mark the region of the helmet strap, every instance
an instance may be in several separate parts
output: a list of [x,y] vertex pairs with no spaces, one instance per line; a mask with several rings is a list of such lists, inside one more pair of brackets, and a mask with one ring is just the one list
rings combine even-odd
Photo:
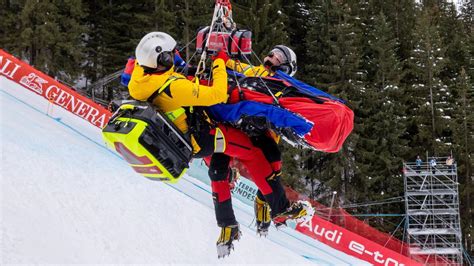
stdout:
[[160,65],[156,68],[151,68],[144,66],[141,67],[144,69],[144,74],[161,74],[167,71],[172,67],[167,67]]

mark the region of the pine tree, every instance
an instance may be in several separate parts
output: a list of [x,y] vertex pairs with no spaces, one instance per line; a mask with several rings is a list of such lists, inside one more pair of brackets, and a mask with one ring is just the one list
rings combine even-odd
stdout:
[[453,120],[456,126],[454,132],[455,133],[457,142],[454,147],[460,155],[460,162],[461,168],[458,170],[467,177],[472,176],[473,172],[474,158],[471,158],[472,151],[474,150],[474,135],[472,134],[474,131],[474,91],[473,86],[468,75],[464,68],[462,68],[459,74],[457,85],[457,93],[453,95],[456,100],[455,110]]
[[305,45],[308,51],[308,58],[311,62],[304,66],[305,69],[306,79],[310,84],[314,84],[326,90],[327,86],[323,88],[324,84],[322,79],[328,80],[330,77],[321,72],[323,66],[328,64],[331,53],[329,44],[332,33],[335,18],[333,6],[333,1],[324,0],[326,1],[316,2],[312,3],[309,7],[309,14],[307,24],[308,29],[307,36],[305,40]]
[[468,52],[468,56],[466,58],[468,67],[465,68],[465,70],[470,79],[471,84],[474,84],[474,1],[466,1],[461,8],[461,13],[460,18],[462,21],[464,30],[462,31],[465,35],[465,45]]
[[462,27],[457,28],[456,33],[464,37],[460,39],[455,64],[460,67],[457,75],[453,80],[452,92],[453,104],[453,112],[450,124],[453,132],[453,151],[458,167],[458,175],[460,184],[461,202],[460,208],[462,223],[463,235],[465,247],[469,247],[473,245],[474,227],[473,220],[474,214],[472,210],[473,193],[474,159],[472,155],[473,151],[474,121],[474,3],[471,1],[465,1],[463,6],[460,8],[461,12],[459,18],[462,23]]
[[243,0],[239,1],[232,1],[234,12],[234,19],[242,28],[251,29],[252,33],[252,47],[259,59],[255,59],[255,64],[260,63],[263,58],[270,50],[274,46],[280,44],[286,44],[289,38],[286,30],[286,26],[288,22],[287,14],[284,12],[283,3],[285,1],[279,0],[274,1],[266,0]]
[[301,1],[292,0],[290,1],[285,1],[283,5],[283,10],[288,17],[287,23],[285,25],[288,33],[289,39],[287,45],[293,49],[297,55],[298,71],[296,74],[298,78],[304,81],[307,81],[307,76],[310,76],[310,74],[306,75],[305,66],[310,63],[311,63],[313,59],[313,55],[308,53],[306,43],[302,40],[306,40],[306,35],[308,31],[308,23],[307,23],[310,18],[309,13],[309,4],[305,2]]
[[4,1],[5,3],[4,7],[0,9],[0,17],[3,19],[0,19],[0,47],[10,53],[12,53],[17,56],[19,56],[17,46],[19,45],[18,40],[18,34],[20,25],[17,17],[21,10],[24,4],[24,1]]
[[[403,116],[405,110],[399,101],[399,97],[403,94],[403,89],[399,87],[403,74],[401,63],[396,55],[397,42],[393,35],[393,29],[383,13],[379,13],[375,19],[373,31],[369,33],[369,42],[367,52],[367,90],[365,94],[366,100],[361,104],[361,108],[370,113],[364,119],[364,123],[369,125],[365,133],[370,150],[375,152],[378,158],[375,157],[368,160],[374,164],[378,164],[379,160],[385,161],[383,165],[378,166],[382,172],[378,174],[379,178],[391,176],[399,173],[399,167],[401,162],[399,157],[405,153],[402,148],[404,145],[397,139],[405,132]],[[386,162],[394,162],[394,165],[391,164],[387,165]],[[373,175],[376,171],[373,170],[369,171]],[[384,135],[383,139],[379,137]]]
[[[92,62],[92,72],[96,73],[97,77],[91,77],[92,79],[100,77],[113,72],[124,65],[128,56],[133,55],[134,49],[141,37],[152,30],[156,24],[149,10],[154,10],[154,5],[149,1],[141,0],[131,4],[127,1],[117,0],[103,0],[99,1],[90,2],[89,8],[90,12],[88,21],[90,29],[89,44],[90,57],[95,58],[97,62]],[[94,53],[100,57],[93,57]]]
[[472,210],[472,196],[474,192],[472,178],[474,174],[474,159],[472,156],[474,149],[474,86],[466,72],[462,67],[457,80],[456,89],[452,97],[456,99],[451,124],[453,131],[453,142],[454,156],[457,160],[459,181],[461,183],[460,192],[461,211],[463,220],[462,225],[464,238],[472,243],[472,239],[466,236],[474,234],[473,229],[472,218],[474,214]]
[[469,60],[465,55],[465,40],[466,34],[463,28],[463,22],[459,18],[459,16],[455,6],[453,3],[446,3],[438,10],[439,30],[443,46],[446,49],[445,56],[449,61],[445,66],[442,73],[443,81],[447,82],[458,74],[460,67],[467,65],[467,60]]
[[153,10],[153,14],[152,19],[153,17],[154,23],[153,30],[158,31],[166,32],[171,34],[175,34],[180,31],[178,25],[176,25],[176,6],[175,1],[169,0],[154,0]]
[[444,55],[445,49],[442,44],[435,18],[431,9],[423,8],[420,12],[415,31],[416,35],[415,42],[415,46],[409,59],[410,73],[412,80],[412,85],[409,91],[410,97],[406,103],[410,111],[408,114],[412,118],[411,122],[413,141],[409,146],[416,147],[424,147],[433,154],[441,151],[442,145],[440,141],[442,136],[442,128],[445,122],[442,118],[444,115],[444,109],[447,96],[446,94],[447,90],[440,77],[442,71],[445,64],[445,60]]
[[[181,45],[183,53],[183,57],[188,61],[190,60],[195,50],[195,43],[193,41],[199,28],[206,26],[210,26],[214,9],[214,3],[206,0],[183,0],[181,1],[175,1],[175,7],[179,16],[177,23],[179,25],[176,34],[178,40],[182,40]],[[197,64],[199,57],[194,57],[193,63]]]
[[[155,10],[154,2],[145,0],[135,1],[132,5],[129,1],[119,0],[99,0],[87,2],[89,13],[87,18],[89,31],[86,51],[87,64],[84,68],[85,75],[88,81],[87,85],[93,84],[98,79],[115,72],[123,68],[128,57],[133,56],[135,48],[141,38],[147,33],[153,31],[156,21],[151,10]],[[88,94],[93,95],[107,102],[116,97],[121,98],[122,92],[113,88],[119,88],[118,79],[113,83],[109,84],[105,87],[96,88],[97,91],[92,92],[88,85]]]
[[[364,110],[359,112],[362,123],[357,146],[358,155],[356,160],[359,178],[363,180],[368,191],[365,201],[374,201],[392,197],[400,196],[403,189],[403,184],[400,169],[404,157],[408,151],[406,144],[402,137],[405,132],[405,109],[400,99],[404,93],[404,89],[399,85],[403,75],[402,64],[398,58],[396,52],[398,45],[392,26],[381,11],[373,20],[371,30],[367,35],[366,60],[366,68],[367,73],[364,97],[359,109]],[[387,206],[381,205],[372,210],[369,206],[358,210],[362,212],[379,213],[396,212],[401,206],[391,205]],[[378,225],[387,230],[394,229],[389,225],[382,223]],[[396,224],[401,221],[392,221]]]
[[81,21],[85,14],[81,0],[74,0],[66,2],[53,0],[41,1],[27,0],[22,7],[18,20],[19,25],[18,30],[18,39],[15,41],[16,47],[13,52],[28,60],[30,64],[52,76],[67,81],[71,81],[80,74],[80,66],[84,62],[82,55],[84,34],[86,30]]
[[281,150],[282,154],[283,170],[282,172],[283,176],[282,180],[284,184],[294,189],[303,193],[308,192],[304,189],[305,185],[305,179],[310,179],[314,178],[313,173],[311,173],[304,163],[306,150],[305,152],[300,146],[295,147],[285,144],[283,144]]
[[[360,31],[356,26],[355,16],[350,6],[336,1],[326,0],[321,3],[317,1],[310,6],[310,11],[306,44],[309,53],[314,59],[314,63],[306,66],[307,71],[313,72],[312,78],[308,78],[312,84],[316,84],[321,88],[348,101],[351,108],[357,110],[362,94],[361,83],[362,75],[359,68],[360,48],[360,41],[361,35]],[[322,171],[320,182],[329,189],[340,192],[340,202],[357,200],[360,194],[348,187],[360,185],[360,180],[355,178],[356,168],[355,154],[358,137],[358,131],[360,127],[360,121],[356,121],[356,128],[339,153],[335,154],[327,154],[329,162]],[[314,161],[320,160],[315,156]]]
[[[409,58],[412,50],[414,33],[413,30],[415,25],[416,15],[415,0],[396,0],[392,1],[378,0],[370,1],[369,9],[372,14],[376,15],[382,12],[387,16],[387,21],[392,25],[394,32],[394,37],[399,41],[397,52],[398,57],[402,60]],[[366,25],[370,27],[370,24]]]

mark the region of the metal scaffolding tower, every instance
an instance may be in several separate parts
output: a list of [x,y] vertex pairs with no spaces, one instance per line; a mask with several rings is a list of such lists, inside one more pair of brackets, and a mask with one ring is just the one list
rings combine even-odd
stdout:
[[[429,261],[438,263],[443,262],[452,265],[462,265],[462,237],[460,223],[458,184],[457,167],[456,163],[450,164],[447,158],[433,157],[429,157],[428,162],[410,163],[404,163],[404,173],[406,220],[409,249],[411,255],[426,258],[426,263],[431,264]],[[435,165],[429,162],[435,160]]]

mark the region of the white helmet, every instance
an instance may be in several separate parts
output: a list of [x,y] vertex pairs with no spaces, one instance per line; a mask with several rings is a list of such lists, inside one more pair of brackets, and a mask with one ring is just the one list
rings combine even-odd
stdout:
[[157,69],[160,65],[169,68],[173,65],[174,61],[174,57],[173,52],[177,44],[173,37],[166,33],[162,32],[151,32],[144,36],[140,41],[135,51],[136,59],[139,65],[145,67],[152,69]]
[[295,52],[290,48],[286,46],[282,45],[277,45],[271,50],[277,50],[281,51],[285,55],[286,59],[278,68],[280,70],[286,73],[291,76],[294,76],[297,71],[297,58]]

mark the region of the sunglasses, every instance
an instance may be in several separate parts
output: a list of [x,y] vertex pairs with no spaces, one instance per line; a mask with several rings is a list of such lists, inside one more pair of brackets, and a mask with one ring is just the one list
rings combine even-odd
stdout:
[[273,58],[275,57],[279,64],[283,64],[285,60],[284,61],[285,56],[282,52],[276,49],[274,49],[270,51],[267,56],[271,58]]

